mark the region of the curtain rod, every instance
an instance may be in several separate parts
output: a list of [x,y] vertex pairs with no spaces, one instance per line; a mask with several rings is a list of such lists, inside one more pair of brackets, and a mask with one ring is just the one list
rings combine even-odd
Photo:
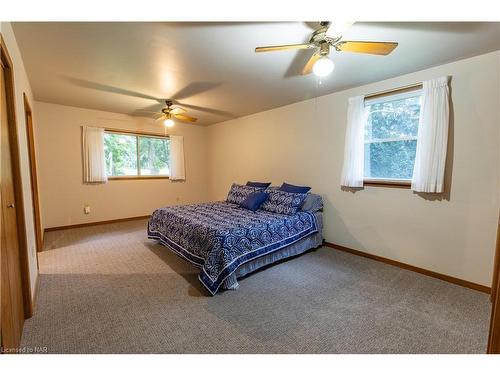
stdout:
[[104,130],[108,132],[116,133],[129,134],[133,135],[157,137],[163,138],[167,138],[170,136],[167,134],[162,134],[137,130],[120,129],[114,128],[109,128],[105,127]]
[[364,96],[365,100],[367,99],[371,99],[388,95],[401,92],[409,91],[422,88],[422,82],[418,82],[410,85],[403,86],[398,88],[385,90],[366,95]]

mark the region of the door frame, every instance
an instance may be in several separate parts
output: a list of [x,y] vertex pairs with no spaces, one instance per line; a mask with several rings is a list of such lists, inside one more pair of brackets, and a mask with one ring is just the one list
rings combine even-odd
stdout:
[[21,282],[25,319],[30,318],[33,314],[33,305],[31,295],[30,275],[28,253],[28,248],[26,230],[23,194],[21,172],[19,144],[15,105],[14,76],[14,70],[12,61],[9,54],[2,34],[0,32],[0,58],[3,65],[6,93],[7,113],[9,133],[9,142],[11,149],[11,157],[15,199],[16,205],[16,210],[19,252],[21,269]]
[[500,354],[500,213],[498,222],[497,237],[496,250],[492,282],[492,288],[491,297],[492,305],[488,346],[487,353],[492,354]]
[[[37,253],[43,251],[43,233],[41,225],[40,207],[39,200],[38,182],[37,171],[36,157],[35,140],[33,120],[33,113],[26,93],[23,93],[24,108],[25,116],[28,151],[30,169],[31,191],[33,207],[34,224],[34,228],[36,243],[36,249]],[[38,266],[38,256],[37,258],[37,268]]]

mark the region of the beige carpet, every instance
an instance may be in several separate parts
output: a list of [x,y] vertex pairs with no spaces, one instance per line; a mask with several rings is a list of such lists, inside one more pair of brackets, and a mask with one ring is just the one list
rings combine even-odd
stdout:
[[484,353],[486,346],[490,306],[487,295],[405,270],[327,248],[321,248],[253,274],[240,281],[240,290],[224,292],[210,298],[198,282],[196,269],[160,245],[146,239],[146,221],[137,221],[46,233],[46,251],[40,254],[40,286],[35,316],[26,322],[22,345],[28,347],[46,347],[49,353]]

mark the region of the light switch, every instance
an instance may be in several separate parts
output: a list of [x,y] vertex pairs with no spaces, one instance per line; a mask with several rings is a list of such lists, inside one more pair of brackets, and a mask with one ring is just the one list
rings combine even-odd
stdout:
[[91,211],[90,206],[91,205],[84,205],[84,214],[90,214]]

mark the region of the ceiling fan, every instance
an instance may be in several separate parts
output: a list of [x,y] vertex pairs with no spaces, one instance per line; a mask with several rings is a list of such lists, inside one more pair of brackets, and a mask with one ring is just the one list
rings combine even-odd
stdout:
[[186,110],[184,108],[177,106],[173,107],[172,108],[173,104],[172,100],[165,100],[166,107],[162,108],[160,112],[150,112],[156,115],[161,115],[155,119],[158,121],[163,120],[165,126],[172,127],[174,124],[173,118],[183,121],[195,123],[198,119],[185,114]]
[[264,52],[288,50],[309,49],[314,49],[315,53],[311,57],[302,70],[302,75],[306,75],[314,72],[318,77],[323,77],[331,73],[334,68],[334,64],[332,60],[328,58],[331,46],[338,52],[352,52],[379,55],[388,55],[398,46],[397,42],[359,41],[342,41],[342,32],[354,23],[346,23],[337,25],[330,22],[320,22],[320,28],[315,30],[307,43],[282,45],[259,47],[255,47],[255,52]]
[[[135,110],[129,114],[133,116],[158,118],[158,120],[164,120],[168,126],[173,126],[173,119],[178,119],[182,121],[193,123],[195,122],[199,123],[197,118],[186,115],[186,111],[183,107],[196,112],[202,112],[225,118],[233,118],[235,115],[229,112],[211,107],[207,107],[191,104],[180,100],[188,99],[197,95],[208,91],[218,87],[222,83],[199,81],[190,83],[174,93],[169,94],[170,99],[161,98],[145,93],[134,91],[126,88],[118,87],[71,77],[65,77],[68,81],[77,86],[110,93],[123,95],[152,101],[154,104]],[[169,117],[171,121],[167,121],[167,117]]]

